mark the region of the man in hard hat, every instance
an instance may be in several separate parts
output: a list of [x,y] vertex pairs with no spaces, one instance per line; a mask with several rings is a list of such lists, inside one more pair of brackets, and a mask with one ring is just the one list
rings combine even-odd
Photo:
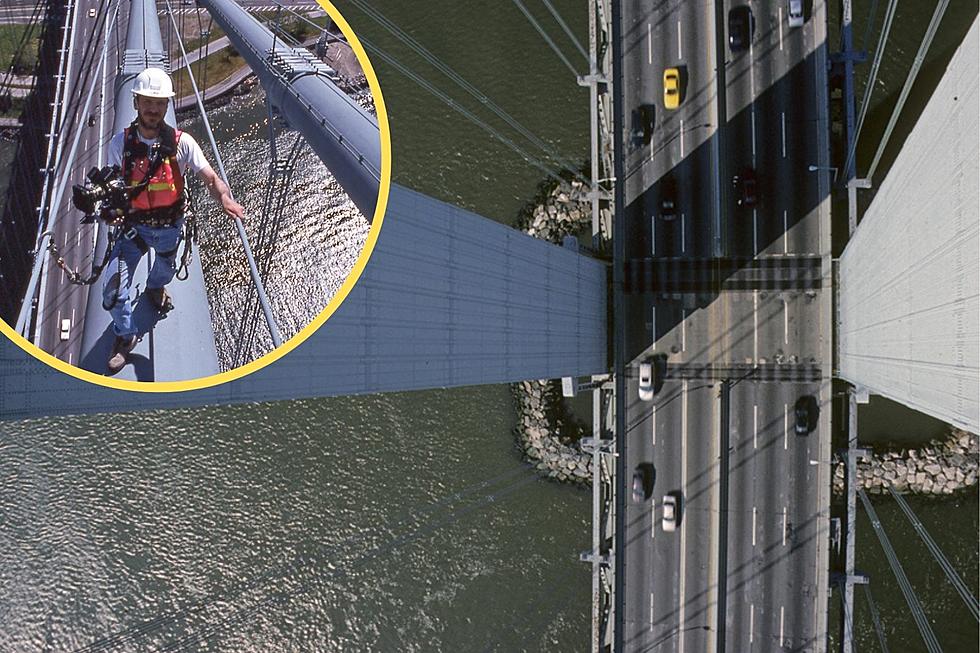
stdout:
[[113,137],[109,144],[107,164],[119,166],[131,195],[122,235],[116,240],[106,268],[103,289],[103,305],[112,315],[115,342],[108,363],[108,372],[113,375],[124,367],[128,355],[136,345],[138,334],[132,319],[130,292],[134,273],[141,258],[152,248],[156,253],[146,281],[144,293],[159,311],[165,312],[174,308],[165,287],[174,277],[177,266],[177,253],[185,214],[184,174],[189,168],[203,181],[214,199],[220,203],[225,213],[233,219],[244,219],[244,209],[232,197],[228,188],[208,163],[199,145],[189,134],[176,130],[164,122],[170,99],[174,96],[172,80],[164,70],[148,67],[136,77],[133,92],[137,119],[127,128]]

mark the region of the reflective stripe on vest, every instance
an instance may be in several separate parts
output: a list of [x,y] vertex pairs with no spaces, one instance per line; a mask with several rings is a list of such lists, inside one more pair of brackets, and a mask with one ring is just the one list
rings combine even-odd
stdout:
[[[183,194],[183,178],[176,161],[176,155],[165,159],[151,180],[146,189],[131,200],[131,209],[137,211],[143,211],[177,205],[182,200]],[[152,160],[148,154],[141,157],[133,156],[132,176],[128,181],[130,187],[139,185],[143,180]],[[175,139],[178,144],[182,133],[175,129]],[[129,132],[128,127],[124,136],[124,142],[128,142]]]

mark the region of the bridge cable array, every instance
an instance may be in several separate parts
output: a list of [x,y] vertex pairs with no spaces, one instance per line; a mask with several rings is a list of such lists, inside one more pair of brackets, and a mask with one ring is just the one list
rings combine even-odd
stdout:
[[520,0],[512,0],[515,5],[535,29],[546,43],[555,53],[571,72],[574,77],[579,77],[579,74],[571,63],[554,41],[547,33],[540,24],[528,10]]
[[880,616],[873,598],[870,588],[867,583],[862,585],[872,619],[873,624],[880,646],[882,653],[889,653],[885,634],[881,623]]
[[897,581],[927,648],[930,653],[941,653],[941,648],[935,636],[918,598],[915,593],[871,503],[864,489],[858,488],[857,492],[868,515],[875,533],[879,541]]
[[[181,609],[122,630],[78,649],[77,653],[92,653],[123,647],[130,649],[131,645],[162,629],[220,606],[242,600],[247,593],[267,589],[270,585],[281,582],[291,575],[305,575],[310,577],[300,581],[300,587],[289,593],[270,593],[252,606],[241,608],[215,622],[207,624],[197,632],[170,643],[159,650],[164,651],[196,650],[200,643],[212,639],[230,627],[258,614],[267,608],[284,605],[296,597],[309,593],[317,583],[342,579],[356,569],[395,553],[425,536],[456,523],[465,515],[491,506],[541,477],[534,468],[518,467],[439,498],[426,505],[407,509],[392,519],[379,522],[375,531],[365,532],[328,545],[319,545],[310,553],[301,553],[251,579],[240,581],[223,591],[217,591],[202,599]],[[358,553],[350,560],[338,559],[344,554],[374,545],[368,552]],[[327,568],[331,571],[320,573],[319,568]],[[379,544],[378,539],[387,539]],[[449,513],[440,518],[442,512]]]
[[[518,154],[521,158],[553,179],[560,180],[564,172],[581,181],[587,181],[578,171],[578,166],[559,154],[554,148],[543,141],[473,85],[467,81],[423,46],[362,0],[350,0],[353,4],[429,63],[436,68],[511,127],[559,164],[561,168],[555,168],[535,157],[432,84],[400,63],[397,59],[373,44],[362,36],[357,37],[364,47],[438,99]],[[323,27],[303,16],[290,7],[273,0],[276,4],[323,33]]]
[[[252,281],[257,293],[274,346],[279,347],[282,343],[282,338],[262,282],[244,227],[241,220],[235,218],[234,223],[247,260]],[[188,65],[188,77],[194,93],[204,127],[208,137],[222,180],[230,188],[226,171],[221,156],[214,138],[213,132],[192,69]],[[179,32],[170,0],[166,0],[167,11],[173,27],[177,34],[177,41],[185,63],[188,59],[182,36]]]
[[926,530],[922,523],[916,516],[907,502],[895,489],[892,485],[888,483],[887,488],[912,525],[915,530],[946,575],[950,582],[959,594],[976,620],[980,621],[980,609],[978,609],[978,602],[966,584],[955,570],[943,552]]

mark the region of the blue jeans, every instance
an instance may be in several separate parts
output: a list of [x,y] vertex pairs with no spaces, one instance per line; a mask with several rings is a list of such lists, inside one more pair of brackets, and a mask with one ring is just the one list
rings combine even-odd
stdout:
[[[118,336],[127,337],[137,334],[137,329],[132,320],[132,306],[130,291],[136,269],[145,252],[138,245],[135,238],[127,238],[124,233],[116,240],[107,265],[103,272],[103,307],[111,313],[114,333]],[[135,226],[137,234],[155,253],[155,259],[147,277],[146,290],[162,288],[172,280],[176,271],[176,259],[183,221],[182,217],[172,227],[156,228],[140,225]]]

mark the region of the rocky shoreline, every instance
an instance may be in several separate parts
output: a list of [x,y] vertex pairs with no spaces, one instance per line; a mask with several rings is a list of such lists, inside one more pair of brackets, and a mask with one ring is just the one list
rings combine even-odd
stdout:
[[[886,481],[900,492],[926,495],[945,496],[976,486],[980,475],[980,436],[953,428],[948,436],[931,441],[926,446],[873,453],[870,460],[858,462],[857,475],[862,487],[870,493],[886,493]],[[512,385],[518,414],[517,440],[524,457],[543,474],[559,481],[590,485],[592,476],[592,456],[579,450],[578,441],[586,434],[564,411],[559,381],[535,380]],[[563,181],[542,186],[537,196],[521,213],[516,226],[530,235],[560,244],[565,236],[579,233],[591,226],[591,207],[587,196],[588,188],[581,181]],[[844,489],[845,464],[836,461],[833,466],[833,492],[842,494]]]
[[[977,485],[980,468],[980,436],[953,428],[947,436],[935,439],[922,447],[873,453],[870,460],[857,462],[857,477],[862,488],[869,493],[878,494],[887,493],[887,484],[893,485],[898,492],[925,495],[950,495]],[[845,465],[842,461],[834,464],[833,491],[839,494],[844,492]]]

